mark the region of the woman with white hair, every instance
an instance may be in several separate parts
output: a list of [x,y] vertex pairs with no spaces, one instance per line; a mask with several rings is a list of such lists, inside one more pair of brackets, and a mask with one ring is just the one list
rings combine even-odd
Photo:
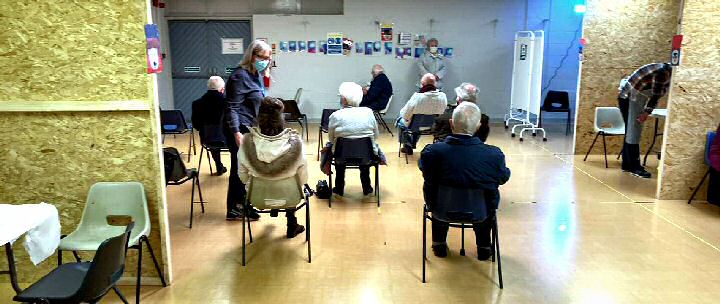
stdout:
[[[271,59],[271,47],[265,42],[261,40],[254,40],[248,47],[238,67],[229,78],[226,87],[226,104],[225,117],[227,124],[225,131],[226,141],[231,154],[231,163],[227,201],[226,220],[239,220],[243,218],[243,211],[237,206],[242,206],[246,194],[245,187],[238,174],[238,154],[239,148],[242,144],[243,134],[249,133],[251,128],[256,125],[256,121],[261,103],[266,95],[263,78],[269,76],[269,68]],[[260,215],[254,210],[249,210],[248,217],[256,221]]]
[[[422,54],[417,63],[420,77],[428,73],[433,74],[435,77],[437,82],[436,87],[441,90],[442,88],[443,81],[447,70],[444,61],[444,56],[438,50],[438,46],[439,42],[436,38],[432,38],[427,41],[427,45],[426,51]],[[417,83],[418,87],[422,87],[422,83]]]
[[[355,139],[368,137],[372,139],[375,154],[379,157],[380,151],[376,142],[380,134],[377,122],[371,109],[359,106],[363,97],[362,87],[354,82],[343,82],[339,88],[339,93],[341,101],[342,109],[336,111],[329,117],[328,134],[329,140],[335,147],[336,138],[344,138]],[[345,166],[335,165],[336,173],[335,187],[331,190],[339,196],[343,196],[344,192],[345,179]],[[374,192],[370,180],[370,166],[360,166],[360,175],[364,196]]]

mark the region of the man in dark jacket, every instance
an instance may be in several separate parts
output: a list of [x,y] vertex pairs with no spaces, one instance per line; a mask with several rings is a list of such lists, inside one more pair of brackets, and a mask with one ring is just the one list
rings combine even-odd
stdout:
[[191,118],[194,128],[199,131],[201,142],[207,146],[215,162],[218,176],[224,174],[228,170],[222,165],[220,154],[220,147],[225,146],[225,137],[223,133],[223,118],[226,105],[224,93],[225,89],[225,82],[220,76],[212,76],[208,81],[208,91],[200,98],[192,103],[192,116]]
[[380,64],[375,64],[371,72],[373,79],[368,87],[363,88],[364,95],[360,104],[361,107],[367,107],[375,111],[381,111],[386,107],[390,98],[393,94],[392,86],[388,78],[384,73],[384,69]]
[[[437,201],[438,190],[440,186],[446,186],[463,189],[483,189],[487,213],[487,218],[484,222],[472,225],[475,232],[479,260],[486,260],[491,256],[490,231],[494,215],[499,203],[499,185],[505,184],[509,180],[510,170],[506,167],[504,154],[499,148],[485,144],[473,135],[480,125],[481,113],[479,109],[475,104],[468,102],[463,102],[454,110],[450,122],[453,132],[445,141],[426,146],[421,155],[419,166],[424,178],[423,192],[425,200],[431,212],[446,202]],[[433,221],[432,226],[433,253],[439,257],[446,257],[448,253],[446,239],[449,227],[445,222]]]
[[[448,136],[453,133],[449,121],[451,118],[455,106],[449,105],[445,112],[436,118],[432,130],[433,137],[435,142],[442,141]],[[458,105],[463,102],[470,102],[477,105],[477,87],[471,83],[462,83],[459,87],[455,88],[456,96],[456,100]],[[489,118],[486,114],[481,114],[481,125],[473,136],[478,137],[482,142],[486,142],[489,135],[490,128],[489,127]]]

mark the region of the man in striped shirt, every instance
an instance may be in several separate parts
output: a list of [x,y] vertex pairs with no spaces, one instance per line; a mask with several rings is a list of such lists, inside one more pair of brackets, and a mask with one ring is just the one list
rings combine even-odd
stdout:
[[621,86],[618,98],[621,111],[623,113],[626,124],[625,138],[622,156],[622,170],[643,178],[650,178],[651,176],[640,163],[640,149],[639,145],[642,132],[643,123],[645,122],[657,105],[660,98],[666,95],[669,89],[672,71],[671,65],[667,63],[654,63],[642,66],[630,75],[626,82]]

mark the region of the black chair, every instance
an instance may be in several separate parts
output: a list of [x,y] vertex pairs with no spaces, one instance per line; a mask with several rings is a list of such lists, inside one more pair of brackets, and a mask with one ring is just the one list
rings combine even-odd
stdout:
[[542,128],[542,112],[567,112],[566,132],[566,136],[570,134],[571,116],[571,112],[569,99],[569,95],[567,91],[554,91],[550,90],[552,91],[548,91],[543,102],[540,113],[540,125]]
[[309,137],[309,133],[307,120],[307,116],[300,112],[299,106],[300,98],[302,94],[303,88],[298,88],[296,95],[294,100],[289,100],[281,99],[284,105],[284,117],[285,121],[290,122],[295,122],[299,124],[304,131],[306,141]]
[[429,207],[425,204],[423,214],[423,252],[422,283],[426,282],[427,238],[427,220],[434,222],[438,221],[446,223],[450,227],[461,229],[461,246],[460,255],[465,255],[464,243],[465,231],[466,228],[472,228],[474,224],[491,221],[491,261],[494,263],[497,257],[499,286],[502,290],[503,285],[500,250],[498,234],[497,216],[494,210],[489,211],[485,197],[485,191],[481,189],[464,189],[445,186],[438,186],[437,203],[434,210],[430,211]]
[[188,162],[190,161],[191,157],[190,151],[191,152],[196,155],[196,148],[194,138],[194,132],[192,128],[188,126],[187,122],[184,117],[183,113],[179,110],[160,110],[161,129],[161,133],[163,136],[163,142],[165,134],[169,134],[176,135],[181,134],[190,133],[189,145],[188,150]]
[[705,155],[704,159],[705,163],[708,167],[708,169],[703,177],[699,183],[695,188],[689,200],[687,201],[689,205],[699,190],[702,186],[705,180],[706,180],[712,169],[710,159],[710,153],[712,145],[716,136],[717,136],[716,132],[708,132],[706,138]]
[[317,161],[321,160],[320,159],[320,150],[322,149],[323,143],[323,133],[328,133],[329,118],[331,114],[340,109],[323,109],[318,135]]
[[124,271],[129,236],[134,224],[130,223],[122,234],[108,239],[102,242],[91,262],[82,262],[62,264],[13,298],[14,301],[29,303],[79,303],[84,302],[97,303],[112,289],[125,304],[129,303],[116,285]]
[[[432,126],[434,125],[435,119],[437,115],[419,114],[414,114],[412,117],[411,122],[407,129],[403,131],[402,129],[398,129],[399,137],[399,144],[398,157],[401,157],[401,149],[403,145],[410,138],[407,138],[411,136],[432,135]],[[408,164],[408,157],[406,153],[405,156],[406,164]]]
[[[258,213],[277,213],[285,213],[305,208],[306,230],[305,229],[308,257],[308,263],[311,263],[310,213],[309,202],[309,197],[312,196],[312,191],[307,184],[299,188],[298,177],[296,174],[295,176],[279,180],[269,180],[257,177],[250,177],[248,184],[248,191],[244,205],[245,210],[252,208],[251,205],[256,208]],[[242,247],[242,266],[246,266],[246,247],[245,236],[246,224],[250,243],[254,242],[249,218],[246,212],[243,226]]]
[[198,170],[200,170],[202,165],[203,157],[203,153],[204,151],[207,158],[210,174],[213,175],[212,160],[211,161],[210,150],[213,149],[217,149],[221,152],[230,152],[225,141],[226,139],[221,125],[206,125],[200,133],[201,152],[200,153],[198,165]]
[[[332,165],[344,165],[348,169],[358,169],[362,166],[371,166],[375,168],[375,194],[377,198],[377,205],[379,209],[380,207],[379,166],[380,162],[374,152],[372,139],[365,136],[365,138],[350,139],[348,138],[337,138],[334,149]],[[330,172],[329,179],[329,187],[333,190],[333,183],[332,172]],[[332,194],[328,201],[329,207],[332,208]]]
[[[190,215],[189,228],[192,228],[194,209],[194,204],[200,204],[201,206],[202,213],[205,213],[204,202],[200,185],[199,174],[198,170],[194,168],[188,169],[186,167],[179,155],[179,152],[173,147],[163,148],[164,155],[165,175],[166,185],[181,185],[188,181],[192,181],[192,186],[190,204]],[[195,187],[197,186],[200,201],[194,201]]]
[[384,109],[377,111],[379,110],[373,110],[373,114],[374,114],[376,120],[380,125],[382,127],[392,135],[390,136],[394,136],[392,132],[390,127],[387,124],[384,119],[384,117],[386,114],[391,105],[393,98],[394,95],[391,95],[389,98],[387,103]]

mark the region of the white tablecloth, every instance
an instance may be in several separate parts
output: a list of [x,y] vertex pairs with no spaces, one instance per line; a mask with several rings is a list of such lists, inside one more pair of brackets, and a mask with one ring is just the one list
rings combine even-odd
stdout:
[[29,255],[32,262],[36,265],[43,261],[54,253],[58,246],[60,241],[60,226],[58,212],[55,206],[44,203],[38,204],[30,204],[18,205],[0,204],[0,246],[8,243],[12,243],[25,233],[25,248]]

